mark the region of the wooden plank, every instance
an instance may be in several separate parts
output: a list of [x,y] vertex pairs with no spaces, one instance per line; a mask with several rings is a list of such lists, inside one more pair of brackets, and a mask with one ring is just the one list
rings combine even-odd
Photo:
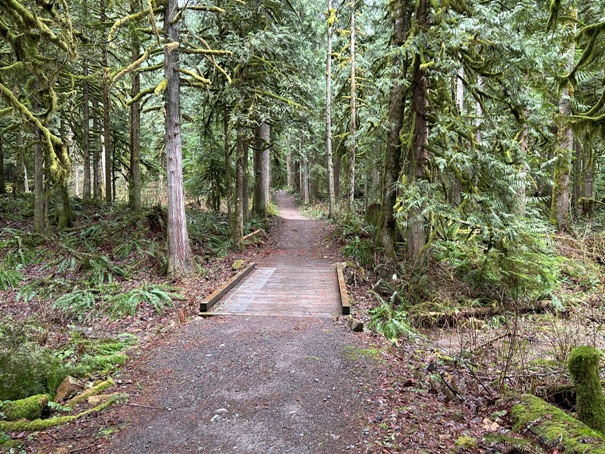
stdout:
[[255,267],[255,263],[252,263],[237,274],[229,281],[221,287],[214,292],[201,303],[200,304],[200,312],[204,313],[209,311],[215,303],[219,300],[230,290],[252,271],[253,271]]
[[342,263],[336,263],[336,269],[340,296],[342,311],[342,315],[350,315],[350,302],[343,274],[343,269],[346,264]]

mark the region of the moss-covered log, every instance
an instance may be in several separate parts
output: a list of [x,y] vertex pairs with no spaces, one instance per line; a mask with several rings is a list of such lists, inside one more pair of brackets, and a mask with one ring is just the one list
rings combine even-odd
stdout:
[[593,429],[605,435],[605,401],[602,390],[599,375],[599,369],[600,355],[599,351],[592,347],[586,346],[582,346],[574,349],[569,356],[568,367],[571,377],[576,389],[577,408],[576,409],[579,419]]
[[65,405],[72,408],[79,403],[84,401],[90,397],[99,394],[109,388],[115,384],[112,378],[109,379],[100,383],[95,386],[84,391],[80,394],[70,400]]
[[47,406],[50,399],[48,395],[44,394],[36,395],[23,399],[5,402],[1,407],[1,410],[6,420],[11,421],[16,421],[22,419],[32,420],[41,418],[43,411]]
[[542,444],[551,449],[563,448],[565,453],[580,453],[605,454],[605,438],[582,422],[570,416],[562,410],[532,395],[521,395],[518,403],[512,407],[512,418],[514,425],[514,430],[533,433],[539,439]]
[[119,395],[115,395],[110,397],[107,401],[95,407],[75,415],[62,416],[46,419],[38,419],[31,421],[26,420],[12,421],[0,421],[0,431],[7,432],[38,431],[45,430],[49,428],[65,424],[95,412],[101,411],[113,404],[121,400],[124,397]]

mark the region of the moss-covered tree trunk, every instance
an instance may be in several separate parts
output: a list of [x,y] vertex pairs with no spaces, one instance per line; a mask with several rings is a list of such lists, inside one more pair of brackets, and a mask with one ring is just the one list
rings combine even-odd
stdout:
[[355,3],[353,0],[350,22],[350,58],[351,62],[350,85],[350,144],[349,155],[348,178],[348,211],[352,212],[354,208],[356,169],[355,167],[356,159],[356,143],[357,121],[356,117],[357,113],[356,90],[355,57]]
[[6,194],[5,172],[4,169],[4,152],[3,141],[2,132],[0,129],[0,194]]
[[605,401],[601,385],[599,374],[600,352],[593,347],[583,346],[574,349],[569,356],[568,367],[572,380],[576,389],[576,409],[579,419],[593,429],[605,435]]
[[[397,234],[396,221],[394,215],[394,208],[397,196],[397,182],[402,169],[401,158],[401,145],[400,133],[403,126],[404,108],[403,102],[405,90],[402,82],[404,69],[401,55],[398,51],[392,63],[393,71],[392,76],[394,83],[391,89],[388,114],[388,134],[383,166],[381,188],[381,213],[377,233],[377,243],[382,246],[387,254],[391,256],[395,254],[395,243]],[[393,4],[393,26],[392,43],[395,48],[402,46],[409,28],[409,24],[407,11],[408,7],[408,0],[396,0]]]
[[[131,95],[133,99],[137,99],[130,105],[130,158],[129,181],[129,207],[136,212],[141,211],[141,180],[140,163],[141,125],[141,101],[135,97],[140,92],[141,84],[141,77],[139,72],[135,70],[132,74]],[[139,59],[140,49],[139,39],[136,30],[131,31],[131,61],[135,62]],[[140,1],[133,1],[131,4],[131,15],[139,11]]]
[[36,233],[41,234],[45,232],[47,224],[46,209],[46,200],[44,188],[44,150],[40,132],[36,129],[34,132],[35,141],[34,146],[34,218],[33,231]]
[[[91,174],[90,143],[90,111],[89,106],[90,98],[88,77],[89,75],[89,68],[85,59],[82,64],[83,65],[82,100],[82,113],[83,117],[82,130],[82,142],[83,164],[83,199],[87,201],[91,199]],[[84,7],[86,7],[86,3],[84,3]]]
[[27,176],[27,170],[25,161],[24,150],[20,147],[17,152],[17,160],[15,180],[14,183],[16,191],[24,193],[29,191],[28,187]]
[[[551,199],[551,222],[559,232],[568,228],[570,221],[570,177],[572,170],[572,161],[574,145],[574,134],[569,119],[572,112],[572,101],[574,94],[574,89],[571,83],[567,82],[561,92],[559,99],[559,114],[557,120],[558,131],[557,136],[556,159],[554,169],[553,183]],[[575,43],[571,40],[567,53],[567,69],[570,70],[574,67]],[[571,25],[574,37],[576,28],[575,21]],[[573,9],[571,17],[577,17],[577,12]]]
[[97,99],[93,98],[92,107],[93,117],[92,124],[93,130],[96,134],[96,138],[94,142],[94,151],[92,167],[93,169],[93,199],[96,203],[100,202],[102,195],[101,163],[102,143],[100,139],[100,129],[98,113],[99,109],[99,103]]
[[332,46],[333,42],[332,38],[333,26],[335,19],[335,10],[332,9],[332,2],[329,0],[327,2],[328,13],[327,30],[327,48],[326,71],[326,138],[327,160],[329,218],[333,218],[335,214],[335,186],[334,169],[332,145],[332,119],[331,108],[332,98],[331,94],[332,86]]
[[[410,182],[417,182],[427,178],[429,124],[427,113],[429,84],[426,71],[422,65],[420,51],[414,57],[412,85],[412,104],[413,132],[409,171]],[[426,226],[421,207],[417,207],[410,210],[408,214],[407,245],[407,256],[413,259],[418,259],[426,243]],[[429,24],[428,17],[430,5],[429,0],[419,0],[415,15],[419,30],[426,30]]]
[[[113,200],[112,188],[113,188],[112,182],[113,178],[112,171],[113,166],[112,157],[111,129],[110,124],[111,99],[110,96],[110,72],[108,58],[108,46],[106,32],[105,30],[102,40],[102,53],[103,85],[103,139],[105,162],[105,199],[106,203],[111,204]],[[107,0],[100,0],[100,20],[102,24],[107,24],[107,19],[106,14]]]

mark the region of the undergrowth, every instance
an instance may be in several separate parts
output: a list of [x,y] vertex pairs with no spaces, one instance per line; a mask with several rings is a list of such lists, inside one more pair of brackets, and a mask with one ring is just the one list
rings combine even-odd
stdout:
[[114,339],[92,340],[77,332],[72,332],[67,343],[54,349],[46,345],[46,339],[50,333],[40,323],[32,320],[18,321],[12,318],[5,318],[0,323],[0,401],[20,399],[33,395],[47,393],[53,396],[60,384],[67,375],[79,377],[96,376],[108,373],[126,362],[127,356],[122,352],[135,343],[137,337],[126,334],[121,335]]

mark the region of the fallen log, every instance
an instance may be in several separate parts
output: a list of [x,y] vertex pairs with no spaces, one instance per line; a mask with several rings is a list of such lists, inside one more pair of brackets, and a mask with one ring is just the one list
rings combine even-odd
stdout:
[[574,418],[558,408],[533,395],[526,394],[517,398],[518,403],[512,407],[511,413],[514,430],[520,432],[529,432],[534,435],[543,446],[550,450],[561,450],[566,453],[580,453],[605,454],[605,439],[603,435],[591,429],[585,424]]
[[412,312],[407,314],[413,325],[417,326],[432,327],[447,327],[452,328],[465,325],[471,320],[476,319],[482,319],[505,314],[511,312],[516,312],[520,314],[533,313],[542,313],[552,307],[550,301],[542,301],[529,305],[519,306],[516,310],[508,306],[501,305],[464,308],[448,311]]

